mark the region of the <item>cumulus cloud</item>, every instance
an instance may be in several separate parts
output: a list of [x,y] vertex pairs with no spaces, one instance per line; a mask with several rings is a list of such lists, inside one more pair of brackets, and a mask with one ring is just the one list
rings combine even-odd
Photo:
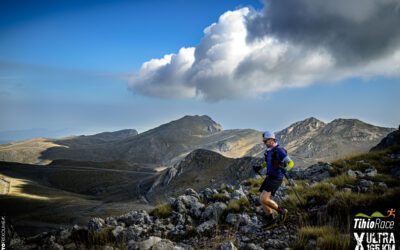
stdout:
[[304,0],[266,0],[264,10],[258,11],[247,7],[224,13],[217,22],[212,24],[204,30],[204,36],[196,47],[180,49],[178,53],[166,55],[160,59],[153,59],[143,64],[138,72],[134,74],[130,82],[130,87],[133,91],[152,96],[171,98],[181,97],[188,98],[199,98],[209,101],[250,97],[286,88],[303,87],[317,83],[331,82],[353,77],[392,76],[400,76],[400,30],[397,26],[400,22],[400,4],[398,0],[340,0],[336,1]]

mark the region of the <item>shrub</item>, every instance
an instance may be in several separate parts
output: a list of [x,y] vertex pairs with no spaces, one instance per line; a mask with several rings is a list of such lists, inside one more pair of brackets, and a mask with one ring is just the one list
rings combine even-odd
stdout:
[[224,202],[228,201],[231,198],[225,194],[221,193],[215,193],[217,194],[213,194],[211,198],[215,201],[219,201]]
[[237,213],[243,212],[249,209],[250,207],[250,203],[248,199],[244,197],[240,198],[242,199],[236,200],[232,200],[228,203],[227,210],[228,212],[232,212]]
[[166,204],[161,204],[155,207],[150,213],[150,215],[161,218],[166,218],[172,214],[173,208],[171,204],[165,203]]
[[251,179],[247,179],[242,182],[245,186],[255,187],[259,188],[264,180],[264,178],[249,178]]

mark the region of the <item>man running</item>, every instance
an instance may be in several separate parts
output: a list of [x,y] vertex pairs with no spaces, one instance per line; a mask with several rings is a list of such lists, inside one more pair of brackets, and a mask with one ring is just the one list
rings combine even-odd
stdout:
[[263,168],[267,168],[267,175],[261,186],[259,190],[261,193],[259,199],[266,216],[267,221],[273,225],[279,222],[283,222],[286,218],[288,210],[281,207],[274,201],[271,198],[275,193],[278,189],[282,183],[284,176],[286,172],[293,168],[294,164],[283,147],[279,146],[276,141],[275,134],[271,132],[267,131],[263,133],[263,143],[267,146],[267,150],[264,154],[265,160],[261,166],[253,166],[254,170],[258,173]]

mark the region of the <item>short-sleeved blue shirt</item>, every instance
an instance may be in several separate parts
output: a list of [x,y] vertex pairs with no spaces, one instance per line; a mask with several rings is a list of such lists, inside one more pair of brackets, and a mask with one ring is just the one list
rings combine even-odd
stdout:
[[267,164],[267,174],[273,178],[279,179],[283,179],[284,175],[284,174],[280,167],[275,163],[275,168],[274,166],[273,159],[273,155],[276,150],[276,155],[278,163],[280,164],[284,159],[287,155],[286,151],[281,147],[278,145],[273,148],[268,150],[264,153],[265,160]]

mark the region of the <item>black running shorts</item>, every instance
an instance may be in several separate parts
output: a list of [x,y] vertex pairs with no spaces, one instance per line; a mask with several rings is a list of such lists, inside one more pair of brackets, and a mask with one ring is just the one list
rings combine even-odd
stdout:
[[271,192],[271,196],[274,196],[275,193],[281,185],[283,180],[284,179],[278,179],[272,178],[269,176],[267,176],[263,182],[259,190],[260,192],[264,191]]

